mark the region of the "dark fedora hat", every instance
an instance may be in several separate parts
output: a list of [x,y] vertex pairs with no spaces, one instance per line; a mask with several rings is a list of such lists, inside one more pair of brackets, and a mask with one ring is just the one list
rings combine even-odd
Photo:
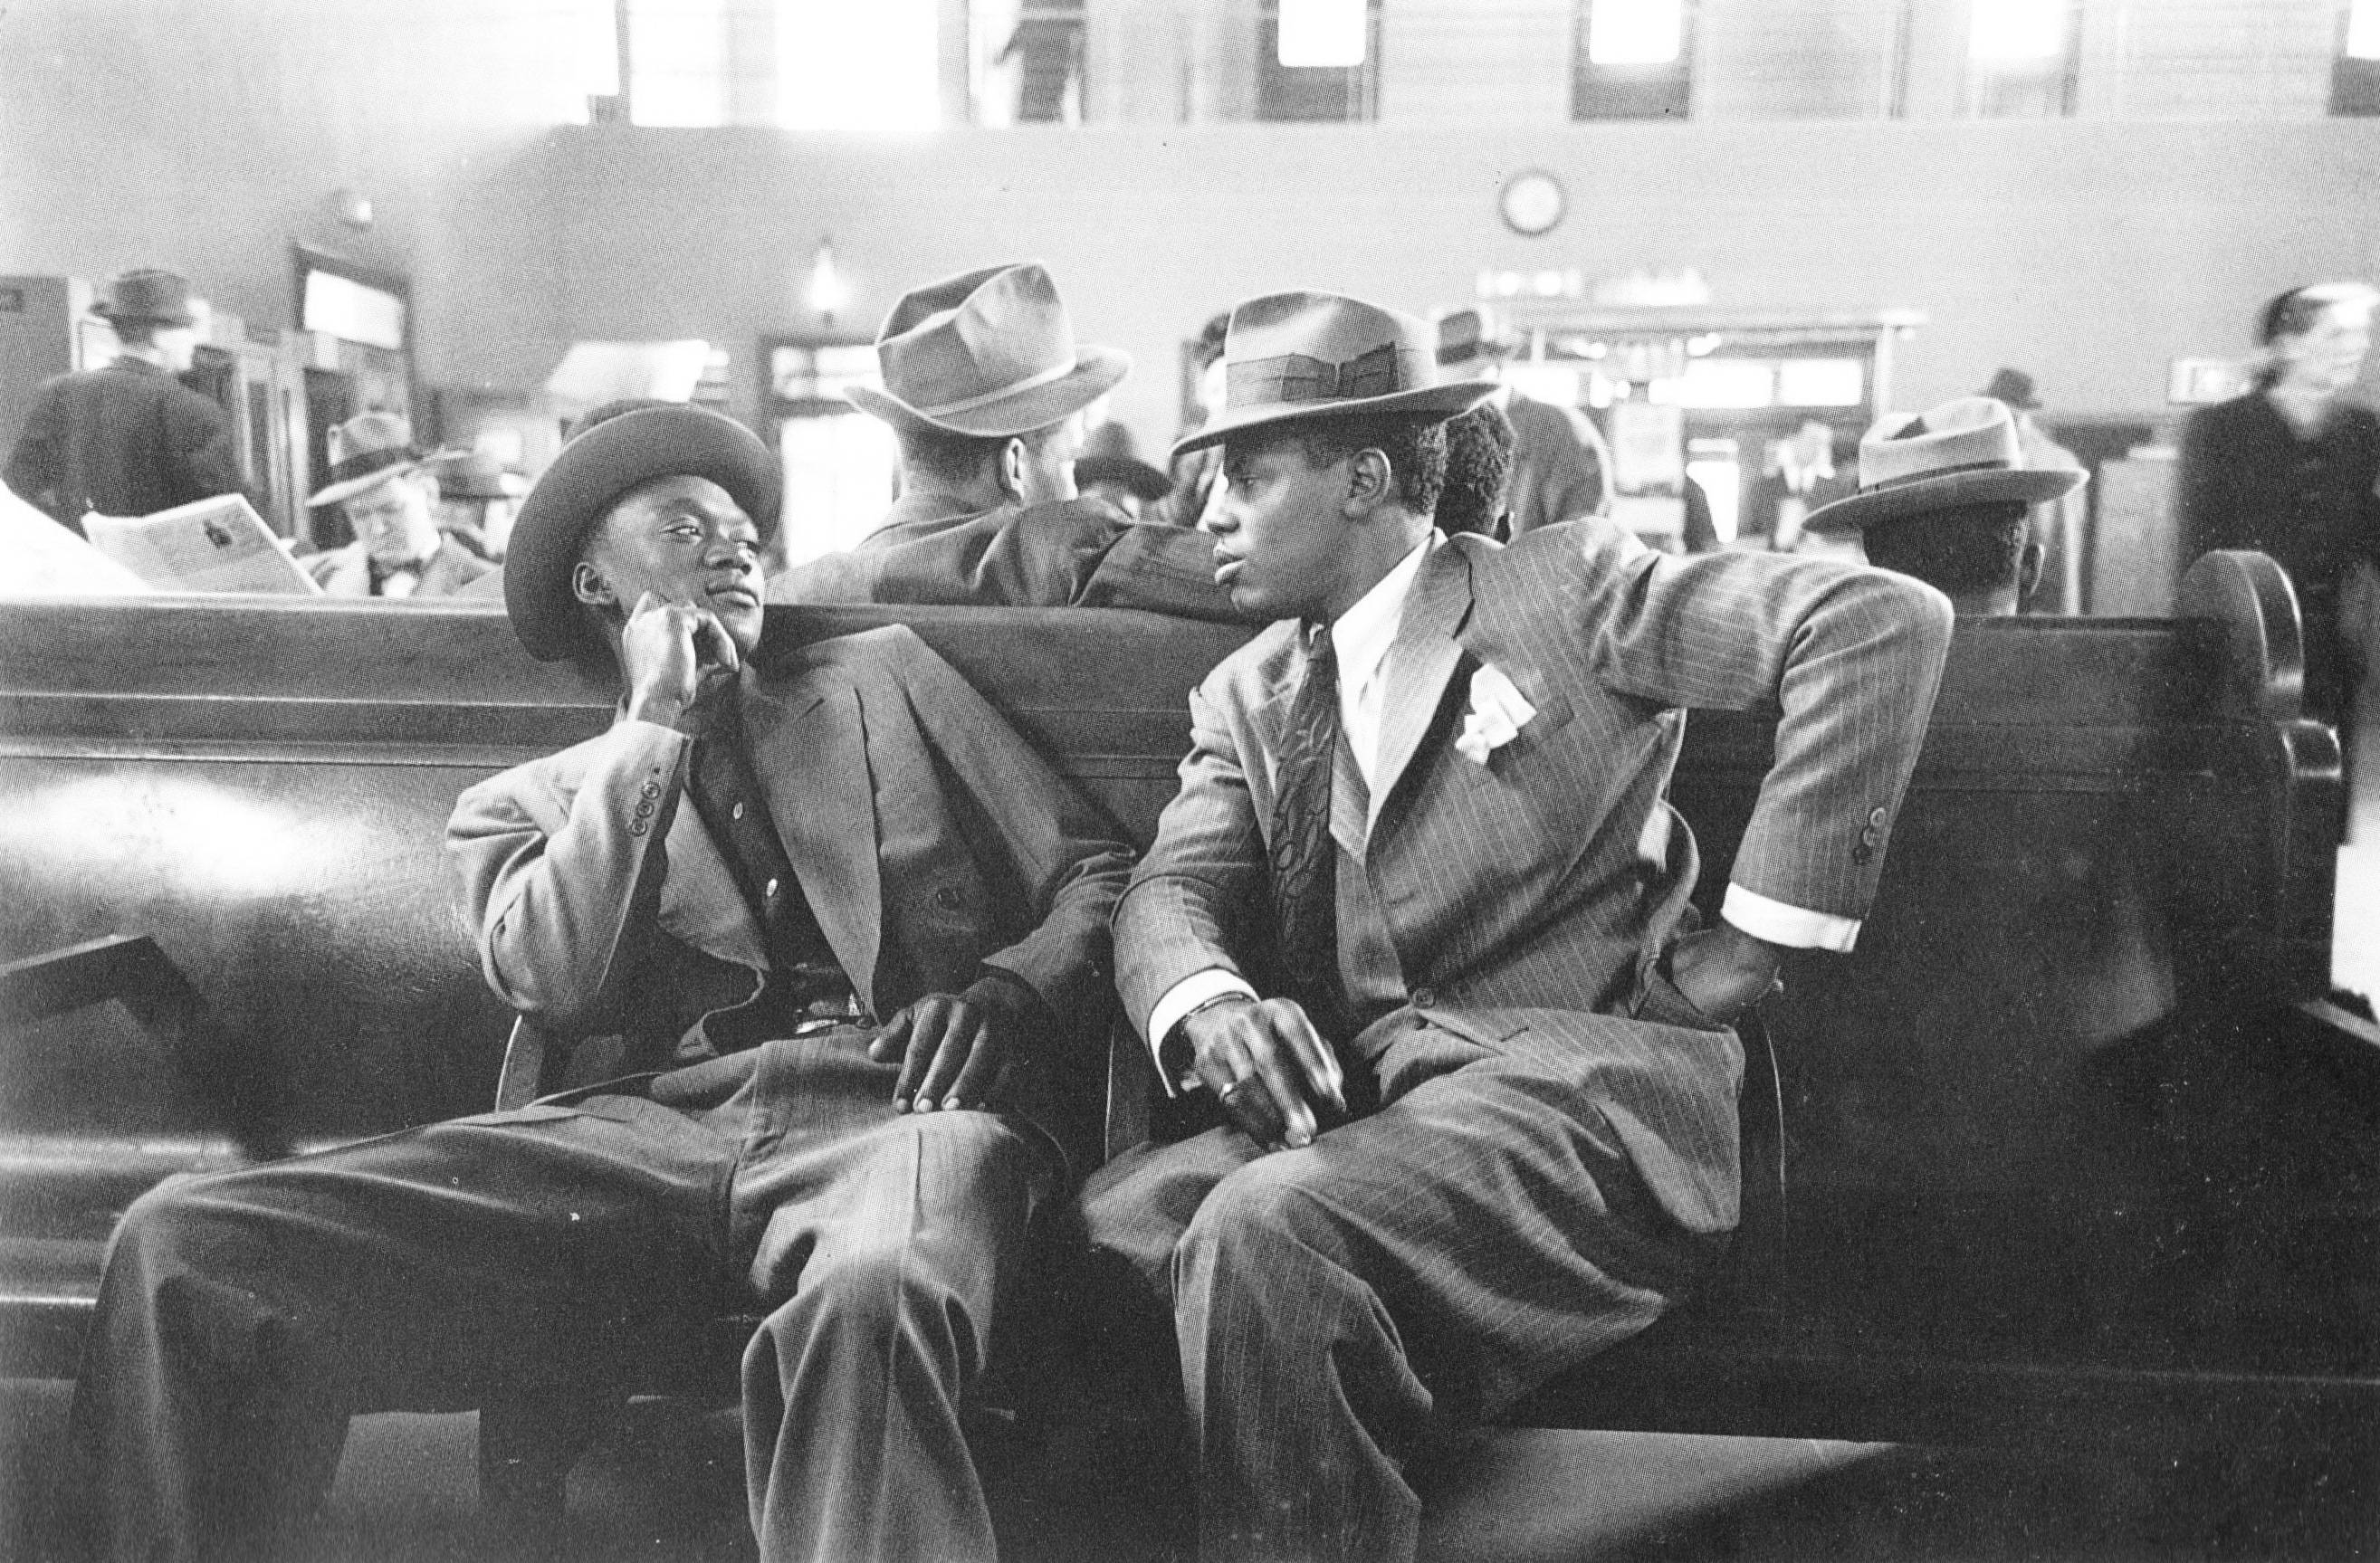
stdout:
[[764,546],[777,527],[781,491],[779,465],[760,440],[741,424],[720,414],[682,405],[640,405],[609,417],[603,407],[589,415],[523,500],[510,537],[504,573],[504,600],[516,634],[531,655],[544,660],[565,660],[586,646],[580,608],[569,579],[587,535],[624,495],[645,482],[666,477],[697,476],[719,484],[757,525]]
[[144,268],[122,272],[105,283],[103,297],[91,307],[91,312],[109,321],[145,321],[172,326],[193,325],[196,318],[189,305],[189,285],[185,276],[164,269]]
[[442,463],[438,471],[441,498],[452,500],[490,500],[517,498],[528,492],[528,483],[521,476],[504,467],[499,458],[484,451],[468,451]]
[[462,454],[455,451],[424,452],[415,441],[409,420],[398,413],[372,409],[332,428],[326,439],[332,463],[326,485],[307,499],[310,508],[346,501],[394,479]]
[[1130,430],[1119,422],[1107,422],[1093,430],[1086,438],[1083,449],[1073,465],[1077,484],[1086,488],[1097,483],[1114,482],[1146,503],[1169,494],[1173,485],[1170,475],[1138,458]]
[[2033,376],[2012,368],[2000,368],[1980,394],[2000,402],[2016,410],[2038,410],[2042,406]]

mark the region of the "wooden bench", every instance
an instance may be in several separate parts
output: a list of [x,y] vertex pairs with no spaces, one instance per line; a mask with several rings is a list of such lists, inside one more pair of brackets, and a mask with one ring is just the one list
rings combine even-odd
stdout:
[[[2324,1013],[2331,862],[2340,819],[2336,741],[2294,711],[2294,612],[2277,579],[2236,558],[2194,576],[2186,619],[1963,623],[1870,931],[1852,958],[1796,962],[1771,1016],[1788,1109],[1781,1154],[1789,1222],[1755,1176],[1740,1258],[1710,1296],[1522,1411],[1534,1424],[1883,1437],[2234,1436],[2380,1422],[2370,1295],[2350,1282],[2373,1242],[2364,1168],[2256,1161],[2258,1139],[2372,1112],[2379,1047],[2346,1016]],[[210,1015],[207,1047],[164,1048],[114,1006],[0,1012],[0,1372],[68,1375],[107,1229],[132,1194],[174,1169],[232,1162],[247,1144],[316,1146],[488,1106],[512,1019],[482,987],[440,840],[455,795],[473,779],[595,733],[611,717],[610,691],[523,657],[492,608],[158,602],[9,603],[0,616],[0,960],[142,935]],[[1184,694],[1240,633],[1119,612],[772,609],[770,644],[910,623],[1145,842],[1187,738]],[[2160,1022],[2110,1038],[2042,999],[2069,960],[2053,926],[2121,881],[2171,957],[2175,1000]],[[1714,897],[1769,752],[1761,721],[1695,717],[1674,792],[1699,833]],[[2289,1230],[2350,1245],[2338,1265],[2258,1280],[2256,1233]],[[1110,1089],[1119,1133],[1147,1107],[1138,1052],[1121,1048]],[[2097,1133],[2119,1141],[2082,1177],[2069,1153]],[[1942,958],[1998,932],[2002,965]]]

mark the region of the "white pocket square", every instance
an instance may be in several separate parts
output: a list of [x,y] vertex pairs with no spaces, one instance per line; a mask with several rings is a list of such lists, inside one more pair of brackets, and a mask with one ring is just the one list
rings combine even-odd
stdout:
[[1470,687],[1470,707],[1464,716],[1463,729],[1453,744],[1458,752],[1475,764],[1486,767],[1493,751],[1511,742],[1537,713],[1507,675],[1491,664],[1482,664],[1473,675]]

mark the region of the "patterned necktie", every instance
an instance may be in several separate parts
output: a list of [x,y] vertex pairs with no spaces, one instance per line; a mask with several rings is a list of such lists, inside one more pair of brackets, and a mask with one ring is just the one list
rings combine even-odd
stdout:
[[1341,725],[1338,670],[1333,644],[1327,624],[1308,627],[1309,651],[1305,673],[1289,712],[1276,770],[1270,852],[1271,881],[1281,965],[1289,996],[1298,1000],[1320,1032],[1333,1037],[1340,1030],[1344,1002],[1337,965],[1336,894],[1336,846],[1330,830],[1334,758]]

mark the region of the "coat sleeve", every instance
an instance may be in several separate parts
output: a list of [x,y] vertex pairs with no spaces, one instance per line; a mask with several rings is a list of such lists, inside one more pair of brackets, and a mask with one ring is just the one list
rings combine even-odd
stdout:
[[1831,561],[1734,552],[1686,557],[1654,552],[1605,528],[1589,546],[1588,577],[1604,579],[1614,599],[1585,628],[1597,673],[1613,692],[1670,706],[1778,714],[1775,755],[1734,862],[1730,883],[1785,906],[1847,919],[1863,917],[1879,880],[1887,841],[1925,736],[1955,621],[1947,597],[1912,576]]
[[256,504],[256,496],[248,491],[239,474],[232,422],[220,407],[195,393],[172,398],[168,418],[169,447],[167,453],[174,503],[182,503],[223,494],[243,494]]
[[548,761],[516,768],[466,790],[449,820],[446,841],[458,866],[486,981],[514,1009],[571,1035],[601,1031],[618,1008],[621,986],[659,928],[660,893],[667,865],[663,842],[682,794],[691,742],[684,733],[648,722],[623,721],[575,754],[587,761],[572,791],[545,807],[534,800],[558,791]]
[[1234,656],[1219,668],[1190,697],[1192,746],[1179,768],[1180,788],[1160,817],[1155,841],[1134,876],[1115,915],[1119,989],[1132,1023],[1147,1036],[1151,1011],[1176,985],[1202,971],[1220,970],[1248,979],[1232,951],[1245,947],[1256,911],[1269,897],[1269,870],[1255,793],[1227,713],[1235,706],[1238,690]]
[[884,655],[925,740],[991,839],[968,842],[978,852],[995,843],[1028,903],[1032,926],[1012,943],[981,957],[981,963],[1026,983],[1056,1017],[1072,1017],[1108,1001],[1112,968],[1110,920],[1130,869],[1133,853],[1120,828],[1043,757],[964,678],[909,629],[896,625],[850,639]]

